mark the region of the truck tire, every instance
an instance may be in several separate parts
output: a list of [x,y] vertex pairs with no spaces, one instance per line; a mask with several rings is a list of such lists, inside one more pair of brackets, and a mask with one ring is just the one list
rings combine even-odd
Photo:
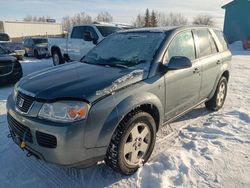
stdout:
[[64,64],[65,62],[59,50],[57,49],[52,52],[52,57],[54,66],[56,66],[60,64]]
[[155,144],[156,136],[156,125],[154,120],[152,116],[146,112],[138,111],[134,111],[127,115],[120,123],[114,133],[107,151],[105,161],[108,166],[117,171],[125,175],[130,175],[136,172],[140,166],[147,162],[153,150]]
[[212,98],[206,102],[205,101],[205,105],[208,110],[217,111],[223,107],[226,97],[227,93],[227,79],[225,77],[221,77],[221,78],[218,84],[215,92]]
[[41,57],[36,49],[34,51],[34,57],[37,59],[41,59]]

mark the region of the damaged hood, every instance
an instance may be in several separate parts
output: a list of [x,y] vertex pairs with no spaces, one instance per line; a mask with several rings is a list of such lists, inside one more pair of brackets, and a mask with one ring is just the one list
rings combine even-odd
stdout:
[[144,71],[140,69],[134,70],[118,68],[114,68],[102,66],[86,64],[84,63],[74,62],[37,72],[29,75],[23,78],[19,83],[18,88],[24,92],[31,94],[37,98],[46,100],[67,99],[75,98],[80,99],[84,99],[90,102],[92,102],[103,96],[114,92],[119,89],[123,88],[140,81],[147,77]]

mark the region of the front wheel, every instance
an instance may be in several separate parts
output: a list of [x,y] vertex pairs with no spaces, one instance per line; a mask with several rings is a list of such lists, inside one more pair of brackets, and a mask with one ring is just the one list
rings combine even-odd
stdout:
[[218,84],[215,92],[213,96],[209,101],[205,102],[205,105],[208,110],[217,111],[223,107],[226,97],[227,93],[227,79],[225,77],[221,77],[221,78]]
[[60,64],[63,64],[64,62],[64,61],[60,53],[61,52],[57,52],[59,51],[57,50],[53,52],[52,55],[53,62],[54,66],[56,66]]
[[35,51],[34,49],[34,57],[37,59],[41,59],[41,57],[36,49]]
[[127,116],[122,121],[117,128],[113,136],[107,152],[105,160],[106,164],[115,170],[121,173],[126,175],[130,175],[136,172],[140,166],[147,162],[153,150],[155,144],[156,136],[156,125],[154,120],[152,116],[145,112],[138,111],[131,113]]

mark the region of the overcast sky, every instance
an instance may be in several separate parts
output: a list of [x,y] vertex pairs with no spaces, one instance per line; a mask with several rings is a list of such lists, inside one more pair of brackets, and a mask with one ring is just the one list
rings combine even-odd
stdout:
[[22,20],[26,15],[43,16],[49,16],[56,19],[59,23],[63,16],[67,15],[71,16],[79,12],[85,12],[93,17],[95,17],[99,12],[103,11],[107,11],[111,13],[114,17],[114,21],[119,22],[132,23],[138,13],[144,13],[146,8],[152,9],[167,13],[172,12],[176,12],[181,13],[185,16],[191,21],[194,16],[202,14],[208,14],[214,17],[216,21],[218,26],[223,25],[224,11],[221,6],[231,1],[229,0],[136,0],[68,0],[0,0],[0,20]]

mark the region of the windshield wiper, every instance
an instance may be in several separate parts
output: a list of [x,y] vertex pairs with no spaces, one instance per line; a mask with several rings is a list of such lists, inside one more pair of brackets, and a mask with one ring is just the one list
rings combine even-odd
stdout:
[[129,68],[125,65],[119,64],[113,64],[109,63],[111,64],[107,63],[91,63],[87,61],[83,60],[80,60],[80,62],[93,65],[105,66],[114,67],[127,69]]
[[109,63],[101,64],[101,63],[97,65],[100,65],[113,67],[123,68],[127,69],[129,68],[125,65],[121,64],[110,64],[112,63],[108,64]]

